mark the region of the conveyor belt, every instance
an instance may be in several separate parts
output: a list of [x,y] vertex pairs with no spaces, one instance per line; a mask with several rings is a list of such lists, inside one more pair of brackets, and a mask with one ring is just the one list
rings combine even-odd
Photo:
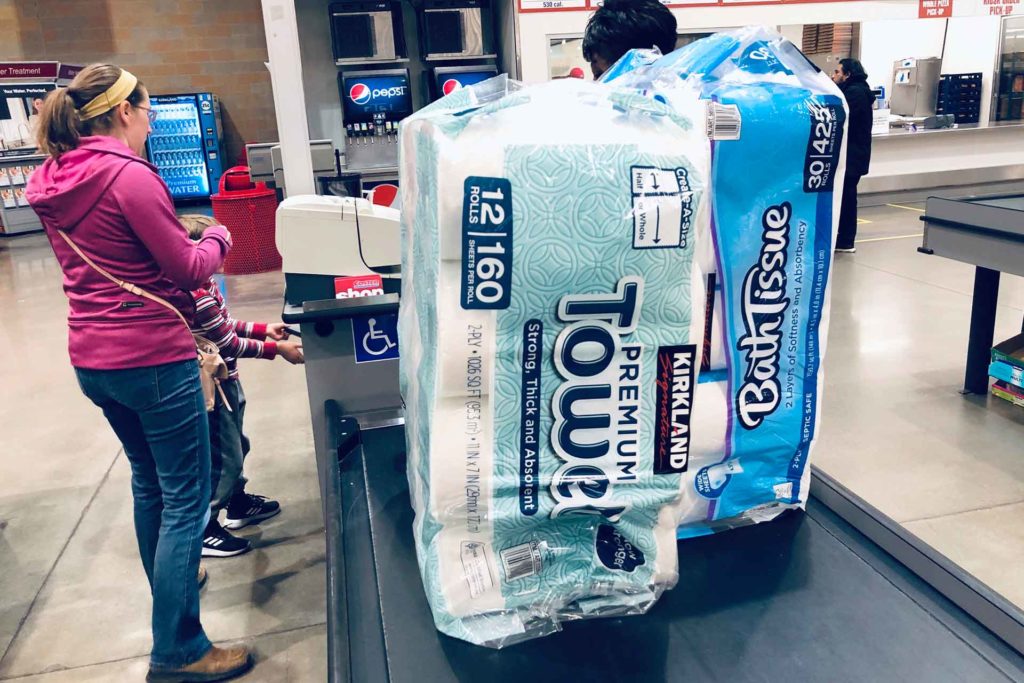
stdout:
[[1024,662],[1017,654],[813,498],[806,513],[795,513],[770,523],[679,543],[681,581],[645,616],[569,623],[563,632],[499,651],[473,646],[436,632],[421,584],[412,536],[412,514],[405,473],[404,428],[390,427],[361,433],[362,444],[347,452],[340,466],[340,521],[337,542],[342,546],[344,597],[329,637],[334,655],[332,680],[414,682],[540,683],[546,681],[831,681],[1024,681]]

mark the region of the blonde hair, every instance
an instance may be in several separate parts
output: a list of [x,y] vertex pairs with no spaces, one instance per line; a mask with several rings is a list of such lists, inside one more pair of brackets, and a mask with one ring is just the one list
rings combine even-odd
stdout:
[[[40,149],[54,158],[67,151],[77,148],[81,137],[110,130],[114,119],[113,108],[93,118],[83,121],[78,110],[109,89],[120,77],[123,70],[117,66],[109,64],[93,64],[84,68],[68,86],[55,89],[47,95],[40,110],[37,134],[37,143]],[[140,80],[126,99],[133,106],[138,106],[146,99],[147,93],[144,85]]]
[[219,221],[209,216],[200,214],[187,214],[178,216],[179,221],[186,230],[191,239],[197,241],[201,239],[206,229],[213,226],[222,225]]

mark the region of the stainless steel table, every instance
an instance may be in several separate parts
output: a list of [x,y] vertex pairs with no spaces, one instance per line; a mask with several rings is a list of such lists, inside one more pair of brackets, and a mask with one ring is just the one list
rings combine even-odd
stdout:
[[974,265],[976,269],[964,386],[964,393],[985,394],[988,390],[988,368],[993,340],[999,289],[1000,273],[1007,273],[1024,276],[1024,195],[955,199],[929,198],[926,203],[926,210],[921,219],[925,225],[922,246],[917,250],[925,254],[941,256]]

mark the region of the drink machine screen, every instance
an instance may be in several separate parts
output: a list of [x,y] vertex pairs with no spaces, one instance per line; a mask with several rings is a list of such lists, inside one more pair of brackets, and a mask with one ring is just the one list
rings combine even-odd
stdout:
[[442,67],[434,69],[434,87],[435,99],[451,94],[464,87],[477,84],[483,81],[497,76],[497,69],[491,65],[490,67]]
[[399,121],[412,113],[412,102],[408,71],[404,69],[380,71],[346,72],[339,75],[339,84],[347,136],[351,138],[390,135],[397,134]]

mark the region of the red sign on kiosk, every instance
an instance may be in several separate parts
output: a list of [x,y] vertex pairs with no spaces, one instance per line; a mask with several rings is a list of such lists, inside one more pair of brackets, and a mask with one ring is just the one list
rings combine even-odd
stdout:
[[382,277],[378,274],[371,275],[339,277],[335,277],[335,299],[344,299],[380,295],[384,294]]
[[919,0],[919,18],[948,18],[952,16],[952,10],[953,0]]

